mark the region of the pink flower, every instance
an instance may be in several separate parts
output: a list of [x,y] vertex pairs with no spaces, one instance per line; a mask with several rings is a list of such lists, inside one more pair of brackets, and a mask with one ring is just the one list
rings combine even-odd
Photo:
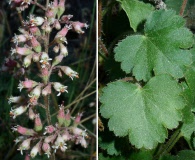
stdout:
[[12,109],[11,107],[10,116],[14,117],[12,118],[14,119],[18,116],[24,113],[24,111],[25,113],[28,107],[26,106],[21,106],[15,109]]
[[40,61],[40,57],[41,55],[37,53],[34,53],[33,56],[33,61],[36,62]]
[[37,53],[41,52],[41,45],[40,44],[35,37],[32,37],[31,42],[33,48]]
[[62,137],[65,142],[71,139],[71,136],[68,131],[66,131],[62,133]]
[[54,89],[59,92],[57,95],[58,96],[62,95],[61,94],[61,93],[66,92],[68,93],[67,88],[69,87],[62,85],[62,84],[58,82],[54,82],[53,85]]
[[21,91],[24,87],[25,88],[29,89],[33,88],[38,85],[38,83],[34,81],[27,79],[24,81],[20,81],[20,82],[17,88]]
[[23,100],[22,96],[18,96],[16,97],[10,96],[10,99],[9,97],[8,102],[9,104],[14,103],[19,103]]
[[54,150],[55,153],[57,149],[60,148],[62,152],[66,152],[65,151],[67,148],[66,144],[67,145],[64,140],[62,136],[59,134],[58,135],[58,136],[53,146],[52,147]]
[[31,107],[29,108],[29,112],[28,116],[29,114],[29,119],[34,120],[35,116],[35,114]]
[[84,113],[78,113],[77,116],[74,121],[75,124],[79,124],[81,118],[83,114]]
[[85,32],[81,29],[85,27],[87,30],[88,26],[86,23],[82,23],[78,21],[74,22],[72,22],[73,29],[74,29],[77,33],[82,34]]
[[64,12],[65,10],[65,0],[60,0],[58,6],[58,13],[57,11],[58,19],[59,19]]
[[57,117],[58,121],[60,126],[64,124],[65,117],[64,110],[64,106],[60,106]]
[[66,45],[65,47],[62,43],[58,44],[60,45],[60,54],[64,55],[66,57],[68,55],[68,51]]
[[45,96],[49,95],[50,93],[51,95],[51,84],[48,84],[42,91],[42,95]]
[[53,125],[50,125],[45,127],[45,132],[43,133],[44,135],[48,133],[50,134],[54,132],[56,129]]
[[45,143],[51,143],[49,142],[53,143],[53,142],[56,138],[57,135],[55,134],[53,135],[47,136],[44,140]]
[[74,77],[79,78],[78,73],[70,68],[71,67],[65,66],[60,66],[60,69],[68,76],[73,80]]
[[24,47],[16,47],[15,49],[11,48],[11,54],[14,55],[12,54],[16,53],[20,55],[24,55],[22,56],[27,55],[34,53],[30,48]]
[[32,129],[29,129],[18,125],[14,127],[12,127],[13,132],[14,131],[16,131],[21,134],[24,135],[29,136],[33,136],[38,134]]
[[18,149],[18,151],[19,149],[21,153],[23,156],[23,150],[29,150],[30,148],[30,146],[31,138],[24,140]]
[[51,149],[49,144],[44,142],[42,146],[42,148],[45,153],[48,157],[49,158],[51,154],[51,152],[50,154]]
[[26,42],[27,41],[27,37],[26,36],[21,34],[22,35],[18,35],[14,34],[16,35],[12,38],[12,42],[16,43],[17,46],[19,44],[17,43]]
[[63,15],[61,18],[61,23],[68,23],[69,21],[73,16],[74,15]]
[[39,132],[40,131],[41,131],[43,127],[39,114],[36,114],[35,117],[35,123],[34,127],[35,131]]
[[31,26],[33,27],[29,27],[30,32],[34,35],[37,36],[41,36],[41,33],[38,27],[36,26]]
[[33,54],[29,54],[31,55],[27,55],[24,59],[23,62],[23,66],[26,68],[30,66]]
[[71,118],[70,111],[68,108],[66,111],[64,124],[66,128],[67,127],[69,126],[71,122]]
[[61,29],[61,24],[60,26],[59,20],[55,20],[54,25],[54,26],[57,30]]
[[30,155],[33,159],[37,154],[39,152],[40,154],[41,150],[41,141],[39,141],[32,149],[30,153]]
[[52,61],[52,66],[58,65],[62,60],[64,57],[65,56],[61,54],[57,56],[56,56],[53,62]]
[[55,38],[61,37],[65,37],[70,29],[71,29],[71,27],[66,25],[66,26],[59,31],[56,35]]

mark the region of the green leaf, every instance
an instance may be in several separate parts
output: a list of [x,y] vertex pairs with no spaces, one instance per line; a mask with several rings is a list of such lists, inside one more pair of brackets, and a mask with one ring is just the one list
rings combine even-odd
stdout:
[[144,20],[147,18],[150,13],[154,10],[153,6],[152,6],[149,4],[147,4],[137,0],[118,0],[121,4],[121,6],[126,13],[128,17],[130,24],[130,25],[136,33],[138,25]]
[[[101,132],[99,133],[98,142],[100,148],[106,150],[107,152],[107,154],[112,155],[116,155],[116,156],[121,154],[121,153],[126,151],[130,147],[128,147],[129,145],[128,140],[126,138],[122,138],[116,137],[114,136],[113,132],[111,132],[106,129],[106,130],[103,131],[105,132]],[[121,145],[122,144],[124,145]]]
[[188,29],[184,27],[185,23],[184,19],[182,17],[175,15],[175,12],[171,10],[163,11],[165,10],[161,10],[151,13],[146,22],[144,31],[146,35],[139,35],[129,36],[122,40],[115,49],[115,60],[121,63],[121,67],[126,73],[130,73],[132,71],[137,80],[142,80],[146,81],[150,79],[153,71],[156,75],[168,73],[169,74],[176,78],[180,78],[184,76],[184,66],[188,65],[192,63],[192,59],[191,52],[187,49],[193,45],[193,35]]
[[177,156],[177,160],[194,160],[195,158],[195,151],[189,150],[183,150],[179,152]]
[[153,78],[142,88],[138,85],[126,82],[119,81],[111,83],[106,87],[102,90],[103,92],[100,100],[102,104],[100,108],[100,112],[104,118],[109,118],[108,126],[111,131],[113,131],[116,136],[123,137],[127,135],[129,136],[129,141],[137,148],[142,148],[151,149],[155,148],[157,144],[163,142],[167,136],[167,128],[172,129],[177,127],[179,122],[182,118],[180,111],[184,106],[183,98],[179,95],[182,91],[180,86],[178,85],[176,81],[171,78],[167,75],[161,75]]
[[98,159],[101,160],[125,160],[125,158],[120,156],[114,156],[110,157],[102,154],[101,152],[98,156]]
[[153,160],[152,154],[150,152],[146,151],[141,151],[137,153],[135,152],[130,156],[130,160]]

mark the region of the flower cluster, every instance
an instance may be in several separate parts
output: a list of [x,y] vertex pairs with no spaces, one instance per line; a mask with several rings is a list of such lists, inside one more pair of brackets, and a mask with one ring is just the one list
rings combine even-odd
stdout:
[[[23,27],[19,28],[19,33],[14,35],[12,39],[14,46],[11,50],[11,56],[21,60],[22,64],[17,66],[22,67],[26,74],[24,79],[19,81],[18,88],[20,92],[26,92],[26,95],[16,96],[11,96],[8,100],[9,104],[14,104],[10,111],[10,116],[14,119],[21,115],[27,115],[30,120],[34,121],[34,128],[32,129],[17,125],[12,128],[12,130],[22,135],[15,140],[16,143],[20,143],[18,150],[23,154],[24,150],[27,154],[27,159],[29,154],[33,158],[39,153],[44,152],[49,157],[58,150],[65,152],[68,148],[68,144],[73,142],[80,145],[85,148],[87,147],[86,137],[87,137],[86,131],[78,127],[82,114],[77,115],[74,121],[71,118],[70,110],[65,110],[65,106],[60,105],[57,117],[58,122],[54,126],[51,122],[50,113],[46,112],[46,116],[48,119],[46,126],[41,121],[42,116],[38,111],[37,107],[41,107],[47,110],[50,106],[47,104],[42,104],[41,97],[43,96],[46,100],[52,92],[52,90],[57,91],[56,95],[59,96],[63,93],[68,93],[68,87],[60,82],[50,82],[50,77],[54,70],[57,70],[60,77],[64,74],[72,80],[79,77],[78,73],[70,68],[69,66],[62,66],[58,64],[68,55],[67,43],[68,44],[66,36],[70,30],[78,33],[79,34],[83,34],[84,32],[83,28],[88,28],[88,24],[75,21],[71,21],[72,15],[63,15],[65,8],[65,0],[55,0],[45,7],[45,17],[30,15],[27,20],[23,21]],[[14,5],[21,11],[27,8],[30,4],[34,4],[34,1],[28,0],[10,0],[10,4]],[[41,82],[28,78],[28,70],[33,63],[35,63],[38,69],[37,75],[42,78]],[[53,30],[57,30],[57,33],[52,41],[49,43],[48,37]],[[49,47],[53,47],[54,56],[53,54],[48,52]]]
[[[85,148],[87,147],[87,143],[86,138],[88,137],[86,131],[87,130],[83,130],[77,126],[80,121],[81,115],[83,114],[78,114],[74,121],[71,120],[71,116],[69,110],[67,110],[65,114],[64,110],[64,106],[61,105],[57,116],[58,122],[54,125],[49,125],[44,128],[43,127],[39,114],[34,114],[34,112],[33,111],[29,109],[29,117],[30,119],[34,119],[34,129],[25,128],[25,127],[17,125],[12,128],[13,131],[18,133],[22,135],[15,140],[16,143],[20,143],[18,150],[23,154],[23,151],[27,151],[29,150],[30,155],[33,159],[38,153],[44,152],[48,157],[49,158],[50,157],[52,152],[56,152],[58,150],[62,150],[60,151],[65,152],[68,148],[68,144],[74,142],[75,144],[79,144],[83,147]],[[42,132],[43,132],[42,136],[37,136]]]

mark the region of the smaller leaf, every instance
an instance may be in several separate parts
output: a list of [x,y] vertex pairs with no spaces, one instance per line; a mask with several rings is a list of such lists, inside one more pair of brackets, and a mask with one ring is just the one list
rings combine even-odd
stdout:
[[153,160],[153,158],[151,152],[147,151],[141,151],[137,153],[135,152],[130,156],[130,160]]

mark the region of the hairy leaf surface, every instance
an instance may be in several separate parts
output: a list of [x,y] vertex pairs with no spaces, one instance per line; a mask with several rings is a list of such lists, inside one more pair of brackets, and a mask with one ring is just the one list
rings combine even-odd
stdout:
[[126,13],[128,17],[130,24],[130,25],[136,33],[138,25],[149,16],[149,15],[154,9],[154,7],[149,4],[144,3],[137,0],[118,0],[121,4],[121,6]]
[[184,27],[185,21],[180,16],[176,15],[174,11],[170,10],[164,11],[165,10],[160,10],[152,13],[147,19],[144,30],[145,34],[143,35],[138,35],[128,36],[118,44],[114,51],[115,51],[115,60],[121,63],[121,67],[126,73],[130,73],[132,71],[137,80],[141,80],[148,81],[151,77],[154,70],[155,75],[164,74],[169,74],[176,78],[180,78],[184,76],[183,69],[184,71],[184,66],[188,65],[192,63],[192,57],[190,51],[186,49],[191,47],[193,43],[192,33],[188,29]]
[[177,82],[167,75],[159,75],[151,79],[143,88],[137,85],[131,83],[118,81],[111,83],[106,87],[101,91],[103,91],[102,95],[100,99],[102,105],[100,109],[102,116],[109,119],[108,125],[110,130],[113,131],[116,136],[122,137],[128,135],[131,143],[137,148],[143,148],[150,149],[155,148],[157,144],[163,142],[167,136],[167,128],[170,129],[176,128],[178,124],[182,117],[180,111],[184,107],[184,103],[183,99],[180,95],[181,91],[181,87],[177,83]]

